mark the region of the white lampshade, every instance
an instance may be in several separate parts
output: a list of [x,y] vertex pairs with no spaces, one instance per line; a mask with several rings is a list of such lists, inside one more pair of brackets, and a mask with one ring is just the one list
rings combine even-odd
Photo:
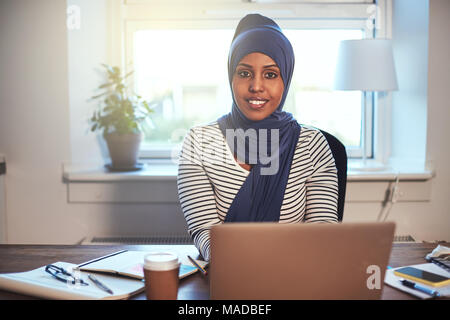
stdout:
[[398,89],[397,81],[393,56],[391,41],[386,39],[365,39],[361,40],[347,40],[341,41],[339,49],[335,78],[335,89],[340,90],[382,91],[389,91]]

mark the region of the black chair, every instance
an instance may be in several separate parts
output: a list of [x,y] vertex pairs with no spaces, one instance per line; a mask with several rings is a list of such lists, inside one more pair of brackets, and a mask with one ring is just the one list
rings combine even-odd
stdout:
[[333,155],[335,162],[337,170],[338,182],[338,206],[337,210],[338,216],[338,221],[341,222],[343,218],[343,214],[344,208],[346,191],[347,173],[347,156],[345,146],[334,136],[325,131],[320,130],[327,140]]

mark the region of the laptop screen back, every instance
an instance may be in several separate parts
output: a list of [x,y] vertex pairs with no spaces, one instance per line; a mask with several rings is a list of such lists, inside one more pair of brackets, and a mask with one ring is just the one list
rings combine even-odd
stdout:
[[307,224],[251,223],[229,223],[211,227],[211,238],[210,293],[212,299],[380,299],[382,290],[384,277],[391,250],[395,227],[394,222],[380,223]]

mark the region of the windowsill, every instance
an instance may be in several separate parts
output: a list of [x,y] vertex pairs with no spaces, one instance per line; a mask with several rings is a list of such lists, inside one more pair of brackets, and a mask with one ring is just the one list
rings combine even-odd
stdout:
[[[378,163],[372,160],[367,160],[367,167],[362,166],[361,160],[349,160],[348,165],[347,181],[394,181],[398,179],[404,181],[423,181],[431,179],[434,174],[432,170],[426,169],[424,163],[413,161],[408,162],[395,160],[385,165],[377,167]],[[363,170],[357,170],[361,165]]]
[[177,174],[177,165],[169,160],[161,159],[163,160],[149,160],[141,161],[144,165],[143,169],[137,171],[123,172],[111,172],[104,166],[96,164],[66,165],[64,167],[63,177],[66,182],[110,182],[133,181],[159,181],[176,180]]
[[[177,164],[169,160],[158,160],[142,160],[145,169],[133,172],[110,172],[103,166],[97,164],[87,165],[65,165],[63,171],[64,180],[68,185],[68,203],[128,203],[133,204],[140,203],[155,204],[159,203],[179,205],[176,181],[177,173]],[[360,172],[352,170],[353,161],[349,161],[348,179],[346,197],[346,202],[385,202],[386,192],[392,188],[392,184],[399,179],[401,192],[398,201],[429,201],[431,196],[431,180],[433,173],[418,166],[404,164],[394,167],[388,167],[382,171],[370,172]]]
[[[126,172],[111,172],[103,166],[95,164],[81,165],[65,165],[63,175],[65,182],[110,182],[133,181],[165,181],[176,180],[177,174],[177,164],[169,160],[161,159],[156,160],[148,160],[142,161],[144,168],[138,171]],[[388,165],[380,170],[373,171],[369,169],[361,171],[353,169],[359,162],[350,160],[348,166],[347,181],[394,181],[397,179],[404,181],[415,181],[428,180],[433,177],[433,172],[422,167],[409,164]]]

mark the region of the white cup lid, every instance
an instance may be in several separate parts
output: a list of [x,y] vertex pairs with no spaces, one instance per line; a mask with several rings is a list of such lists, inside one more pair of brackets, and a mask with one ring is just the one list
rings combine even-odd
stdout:
[[150,270],[160,271],[171,270],[178,267],[180,263],[178,257],[175,253],[169,252],[153,252],[148,254],[144,258],[144,268]]

